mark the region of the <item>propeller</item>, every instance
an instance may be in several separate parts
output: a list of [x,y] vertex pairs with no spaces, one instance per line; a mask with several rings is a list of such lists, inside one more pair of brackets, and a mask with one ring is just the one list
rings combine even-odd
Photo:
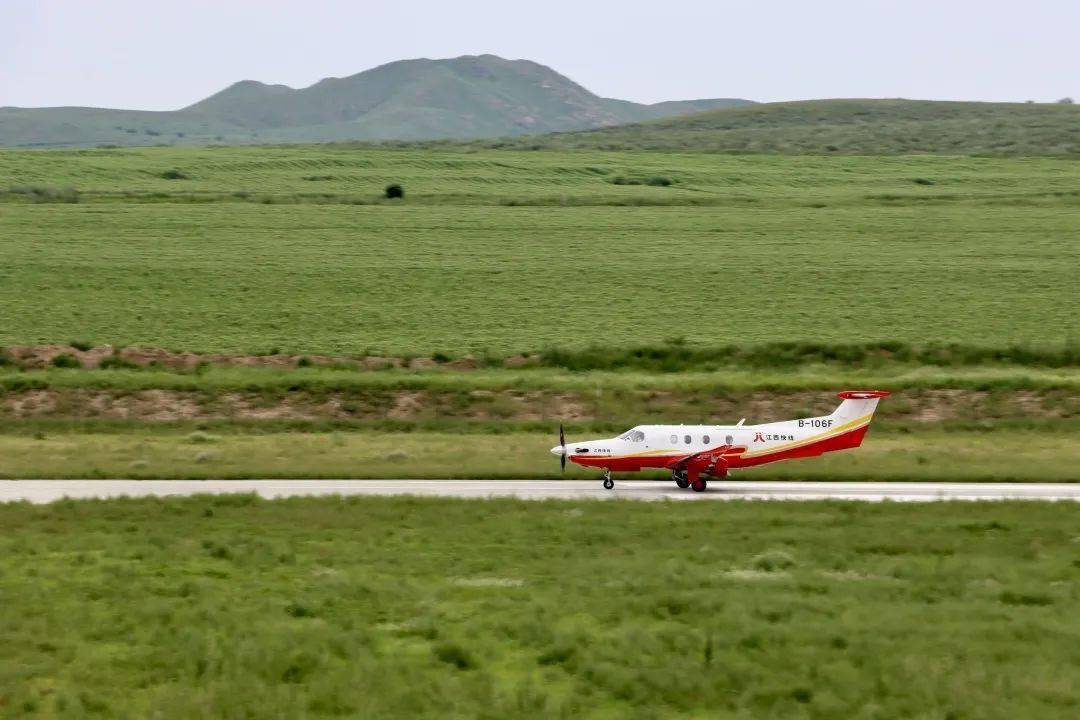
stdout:
[[560,423],[559,430],[559,441],[562,451],[560,455],[560,466],[561,472],[565,472],[566,458],[566,448],[564,431],[562,422]]

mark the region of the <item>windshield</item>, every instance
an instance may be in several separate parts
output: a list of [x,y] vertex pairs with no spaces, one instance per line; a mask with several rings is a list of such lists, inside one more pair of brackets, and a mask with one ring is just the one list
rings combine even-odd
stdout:
[[640,442],[644,441],[644,432],[636,429],[633,429],[618,437],[621,440],[631,442]]

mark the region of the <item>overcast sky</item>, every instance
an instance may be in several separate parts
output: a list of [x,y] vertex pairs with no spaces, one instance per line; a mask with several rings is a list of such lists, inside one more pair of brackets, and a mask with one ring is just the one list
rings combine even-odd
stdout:
[[550,66],[600,95],[644,102],[711,97],[741,97],[763,101],[835,97],[890,97],[1048,102],[1067,95],[1080,96],[1080,0],[826,0],[725,2],[721,0],[539,0],[535,2],[471,0],[308,0],[290,3],[256,0],[0,0],[0,106],[82,105],[142,109],[172,109],[185,106],[244,78],[303,87],[327,76],[346,76],[396,59],[490,53],[509,58],[528,58]]

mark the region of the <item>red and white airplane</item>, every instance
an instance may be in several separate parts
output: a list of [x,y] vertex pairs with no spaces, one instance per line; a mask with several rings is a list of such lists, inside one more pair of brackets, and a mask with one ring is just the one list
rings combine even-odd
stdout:
[[857,447],[861,444],[880,398],[887,397],[888,393],[877,389],[839,392],[842,402],[831,415],[745,426],[745,418],[735,425],[644,425],[635,427],[616,438],[566,443],[561,425],[559,445],[550,450],[558,456],[563,469],[567,459],[581,466],[602,468],[604,472],[603,486],[607,489],[614,488],[611,472],[638,471],[644,469],[668,469],[679,487],[701,492],[707,488],[706,477],[724,478],[729,469],[749,467],[782,460],[818,456],[827,452]]

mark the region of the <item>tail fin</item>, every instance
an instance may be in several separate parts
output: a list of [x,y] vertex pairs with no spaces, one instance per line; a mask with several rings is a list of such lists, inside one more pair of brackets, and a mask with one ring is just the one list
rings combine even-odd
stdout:
[[889,395],[888,391],[874,390],[857,390],[853,391],[844,391],[837,394],[843,400],[833,413],[831,417],[841,423],[850,422],[865,417],[873,414],[880,399]]

